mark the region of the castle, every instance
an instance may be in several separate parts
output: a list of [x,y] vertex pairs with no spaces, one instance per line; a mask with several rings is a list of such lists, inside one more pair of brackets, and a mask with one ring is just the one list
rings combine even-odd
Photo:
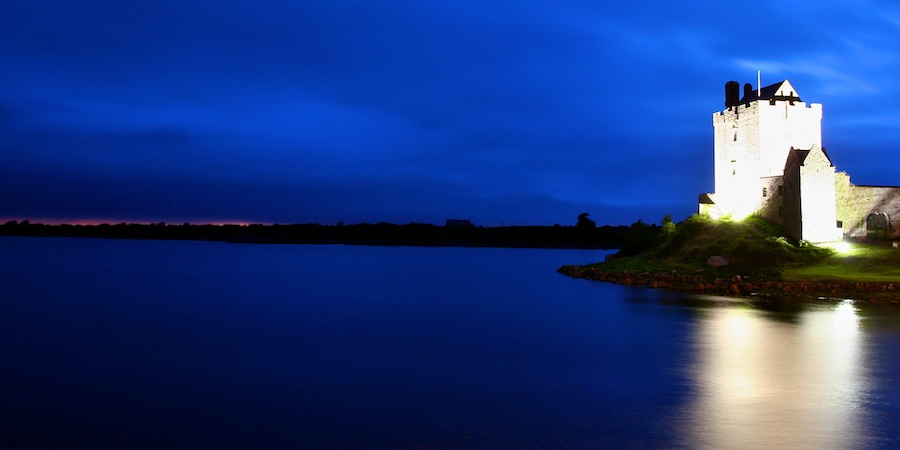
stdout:
[[783,225],[787,234],[796,239],[812,242],[827,242],[840,240],[846,236],[885,239],[900,237],[900,223],[894,219],[900,218],[900,187],[853,185],[846,173],[836,171],[831,159],[822,145],[821,132],[822,104],[804,102],[788,80],[754,90],[749,83],[741,87],[735,80],[725,84],[725,109],[713,114],[714,138],[714,171],[715,192],[699,195],[699,212],[715,218],[730,216],[736,220],[754,214]]

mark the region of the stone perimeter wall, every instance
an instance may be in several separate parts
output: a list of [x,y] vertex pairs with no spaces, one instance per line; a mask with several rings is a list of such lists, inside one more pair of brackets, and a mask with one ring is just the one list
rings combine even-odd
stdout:
[[835,176],[835,185],[837,212],[837,220],[841,221],[844,235],[852,237],[863,237],[867,235],[866,219],[870,214],[886,212],[891,222],[890,238],[900,238],[900,186],[877,186],[853,185],[850,181],[850,176],[844,172],[837,172]]

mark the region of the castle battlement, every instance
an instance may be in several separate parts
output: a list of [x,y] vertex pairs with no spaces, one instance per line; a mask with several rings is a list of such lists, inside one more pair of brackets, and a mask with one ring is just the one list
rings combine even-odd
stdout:
[[900,187],[882,186],[856,186],[850,183],[849,175],[836,170],[822,144],[821,132],[822,104],[803,102],[788,80],[754,90],[749,83],[744,85],[742,98],[739,83],[732,81],[725,84],[725,108],[712,114],[714,134],[715,192],[700,195],[699,211],[715,217],[729,216],[739,220],[751,213],[783,225],[787,233],[797,239],[819,242],[839,240],[843,235],[873,237],[883,239],[900,236]]
[[714,124],[720,122],[730,120],[734,120],[740,117],[740,115],[753,114],[758,114],[760,110],[790,108],[785,112],[789,113],[793,110],[799,109],[816,111],[819,119],[822,117],[822,103],[808,103],[800,101],[791,102],[784,100],[775,100],[770,102],[758,101],[728,107],[722,111],[718,111],[712,114]]
[[[786,217],[785,207],[793,207],[794,203],[784,201],[786,164],[794,150],[809,150],[822,147],[821,138],[822,104],[804,102],[788,80],[754,90],[750,84],[744,84],[743,97],[739,97],[739,84],[732,81],[725,85],[725,108],[713,114],[715,184],[714,207],[707,203],[706,210],[720,216],[729,215],[735,218],[741,218],[751,214],[758,214],[783,225]],[[828,238],[833,237],[834,219],[829,230]]]

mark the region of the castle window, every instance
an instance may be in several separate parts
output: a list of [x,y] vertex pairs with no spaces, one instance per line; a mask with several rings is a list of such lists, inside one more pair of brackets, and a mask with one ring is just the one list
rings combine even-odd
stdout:
[[778,194],[779,196],[783,196],[783,185],[779,185],[778,188]]
[[762,197],[767,197],[768,195],[768,191],[767,187],[763,187],[762,190]]
[[734,134],[733,141],[735,141],[736,143],[737,139],[737,133],[735,132]]

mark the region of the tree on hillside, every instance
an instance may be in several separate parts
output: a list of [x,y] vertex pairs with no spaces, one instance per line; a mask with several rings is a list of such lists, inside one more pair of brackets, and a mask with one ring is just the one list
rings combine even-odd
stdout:
[[640,219],[631,225],[622,247],[618,253],[619,256],[629,256],[638,254],[654,248],[659,244],[659,228],[656,224],[648,225]]
[[578,215],[576,227],[580,229],[596,229],[596,224],[593,220],[589,219],[589,213],[586,212]]
[[668,242],[674,235],[676,230],[676,226],[672,219],[671,214],[666,214],[663,218],[661,222],[662,226],[661,235],[663,242]]

